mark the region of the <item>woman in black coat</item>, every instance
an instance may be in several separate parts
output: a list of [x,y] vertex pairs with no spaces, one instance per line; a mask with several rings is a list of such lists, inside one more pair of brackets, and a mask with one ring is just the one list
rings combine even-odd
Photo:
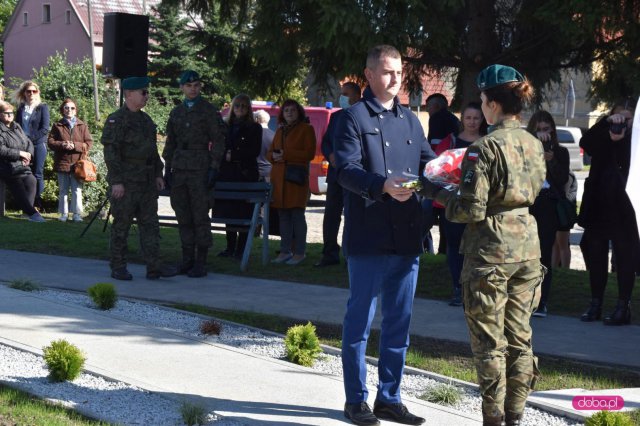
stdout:
[[15,121],[20,125],[33,144],[34,148],[34,155],[31,167],[37,182],[34,205],[41,208],[41,195],[44,190],[44,166],[47,154],[47,139],[50,128],[50,115],[48,106],[41,102],[39,87],[35,82],[28,80],[22,83],[17,92],[16,97],[19,107],[16,113]]
[[[251,106],[251,100],[248,95],[240,94],[233,99],[227,121],[229,128],[229,133],[226,142],[226,149],[221,163],[217,182],[259,182],[259,175],[257,158],[260,153],[262,144],[262,127],[254,121]],[[253,212],[253,206],[248,203],[226,200],[224,201],[216,201],[214,208],[214,216],[230,218],[249,218]],[[248,235],[247,232],[226,231],[227,248],[217,255],[223,257],[241,257],[244,250]]]
[[591,156],[591,166],[588,178],[586,179],[578,222],[585,230],[582,240],[580,244],[589,273],[592,300],[589,308],[581,317],[582,321],[588,322],[601,319],[603,299],[608,276],[608,263],[609,241],[612,242],[615,255],[618,286],[618,300],[615,310],[604,318],[604,325],[622,325],[629,324],[631,319],[630,304],[631,295],[635,279],[637,257],[640,247],[634,210],[625,189],[630,168],[632,111],[621,108],[613,109],[611,115],[599,121],[584,134],[580,142],[580,147]]
[[29,216],[29,220],[35,222],[45,222],[42,217],[33,206],[36,188],[36,181],[29,166],[33,156],[34,151],[32,142],[28,139],[18,124],[14,122],[14,109],[12,105],[0,100],[0,178],[7,184],[17,203],[25,215]]

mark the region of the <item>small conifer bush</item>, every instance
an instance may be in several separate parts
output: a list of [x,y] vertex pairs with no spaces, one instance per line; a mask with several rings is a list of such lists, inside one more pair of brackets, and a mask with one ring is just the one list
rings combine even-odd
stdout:
[[218,335],[220,334],[222,329],[222,325],[220,322],[213,320],[204,320],[200,325],[200,330],[202,334],[207,335]]
[[118,298],[116,290],[113,284],[109,283],[98,283],[88,289],[88,294],[92,299],[99,309],[106,310],[112,309],[115,305]]
[[462,390],[454,385],[449,383],[439,383],[426,391],[420,398],[433,403],[444,405],[454,405],[462,399]]
[[206,423],[207,419],[207,413],[205,408],[199,405],[189,403],[185,401],[182,404],[180,408],[181,415],[184,422],[187,426],[202,425]]
[[51,381],[59,382],[66,381],[71,381],[78,377],[82,370],[86,358],[79,348],[65,340],[61,340],[52,341],[50,345],[43,348],[45,362],[49,371],[49,377]]
[[629,415],[623,412],[613,411],[600,411],[585,419],[585,426],[634,426],[634,423]]
[[32,280],[28,279],[15,279],[9,282],[9,287],[14,289],[28,292],[37,291],[41,290],[41,286],[36,282]]
[[287,331],[285,339],[285,345],[287,357],[290,361],[303,366],[312,366],[319,353],[322,352],[316,332],[316,328],[310,321],[305,325],[297,325],[290,327]]

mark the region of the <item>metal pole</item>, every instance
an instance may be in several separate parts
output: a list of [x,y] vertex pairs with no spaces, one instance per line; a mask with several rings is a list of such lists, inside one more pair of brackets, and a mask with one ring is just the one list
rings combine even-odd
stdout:
[[96,121],[99,122],[100,120],[99,101],[98,88],[97,75],[95,55],[94,48],[94,37],[93,24],[92,11],[91,0],[87,0],[88,11],[89,27],[90,36],[91,52],[92,75],[93,79],[94,105]]

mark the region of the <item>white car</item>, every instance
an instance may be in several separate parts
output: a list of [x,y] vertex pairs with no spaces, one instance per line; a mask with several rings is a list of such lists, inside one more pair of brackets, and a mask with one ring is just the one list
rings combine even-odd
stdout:
[[570,157],[570,169],[578,171],[582,170],[584,166],[583,157],[584,154],[582,149],[580,148],[579,143],[582,136],[582,132],[580,128],[576,127],[557,126],[556,129],[559,143],[568,149]]

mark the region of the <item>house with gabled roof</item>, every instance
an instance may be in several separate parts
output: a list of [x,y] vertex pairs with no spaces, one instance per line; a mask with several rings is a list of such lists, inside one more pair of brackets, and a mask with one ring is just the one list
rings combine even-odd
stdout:
[[[4,66],[5,82],[10,82],[11,78],[26,79],[32,77],[34,67],[39,68],[46,64],[47,58],[66,49],[69,62],[75,62],[91,56],[91,46],[89,28],[89,17],[87,0],[19,0],[0,40],[4,45]],[[104,13],[117,12],[136,14],[147,14],[152,6],[159,4],[161,0],[91,0],[95,60],[98,65],[102,63]]]

